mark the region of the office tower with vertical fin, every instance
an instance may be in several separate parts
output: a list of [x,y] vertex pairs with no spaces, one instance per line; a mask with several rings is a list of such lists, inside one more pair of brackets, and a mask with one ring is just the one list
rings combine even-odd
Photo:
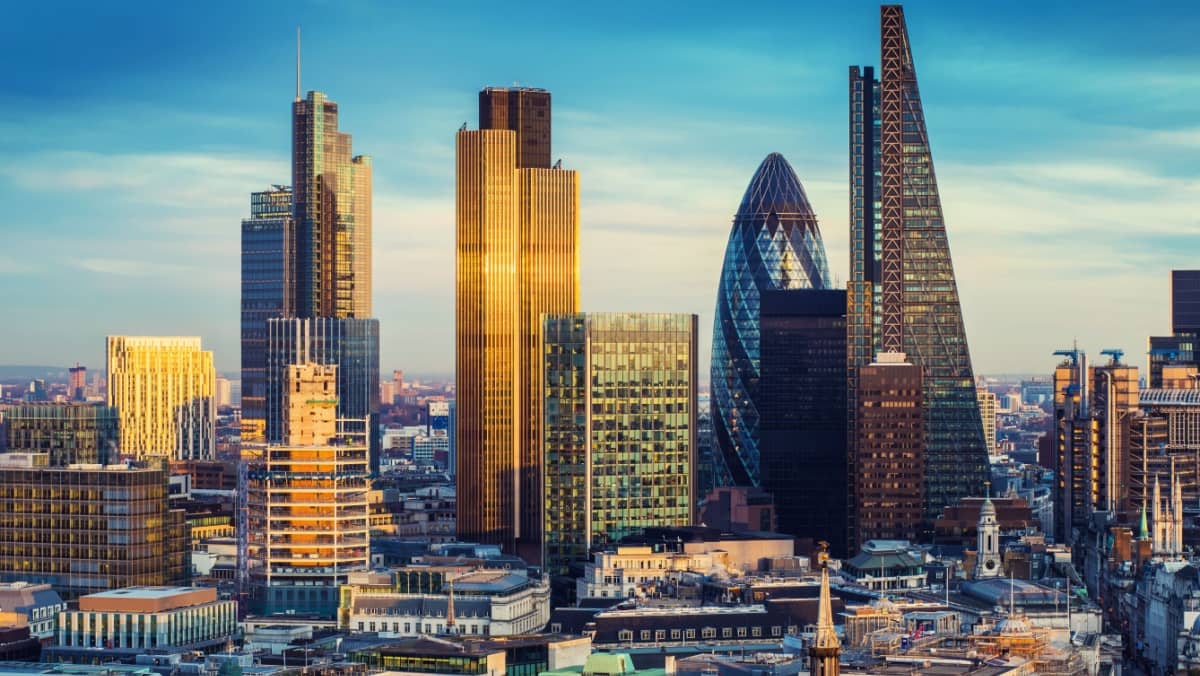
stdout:
[[[540,338],[542,314],[577,313],[579,300],[578,213],[579,178],[576,172],[549,167],[549,161],[523,167],[519,149],[529,148],[529,131],[509,117],[502,128],[487,128],[483,123],[497,120],[482,114],[480,131],[460,130],[457,135],[456,246],[456,344],[458,537],[498,545],[531,561],[540,560],[542,520]],[[485,89],[480,102],[495,100],[500,90]],[[549,116],[549,94],[545,94],[546,120]],[[549,156],[547,131],[545,158]]]
[[212,351],[202,350],[200,337],[156,337],[108,336],[107,341],[107,405],[117,408],[120,424],[120,452],[143,458],[153,457],[169,460],[212,459],[214,454],[216,413],[214,400],[215,376]]
[[[858,373],[878,352],[903,354],[923,371],[925,429],[928,444],[925,455],[925,520],[932,521],[944,506],[981,492],[988,473],[987,454],[972,367],[930,147],[903,9],[898,5],[881,6],[881,71],[877,81],[872,68],[850,68],[850,181],[851,263],[847,305],[848,343],[848,385],[852,394],[858,389]],[[847,430],[851,441],[855,438],[856,421],[852,412]],[[858,471],[851,452],[851,476]]]

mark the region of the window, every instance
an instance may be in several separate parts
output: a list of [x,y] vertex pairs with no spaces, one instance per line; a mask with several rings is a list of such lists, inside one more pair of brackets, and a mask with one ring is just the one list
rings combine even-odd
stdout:
[[633,640],[633,632],[630,630],[621,630],[618,634],[618,639],[624,642]]
[[716,638],[716,628],[706,627],[702,629],[702,638]]
[[724,627],[726,628],[722,628],[722,633],[721,631],[722,638],[732,638],[732,628],[728,627]]
[[746,627],[737,627],[737,635],[739,638],[743,638],[747,636],[747,631]]
[[782,628],[779,626],[773,626],[771,629],[771,635],[774,637],[778,637],[782,635]]
[[662,641],[666,639],[666,634],[665,630],[655,630],[655,641]]
[[762,637],[762,631],[761,627],[756,626],[751,629],[751,635],[754,637]]
[[696,633],[695,629],[687,629],[685,635],[687,639],[696,639]]
[[651,632],[648,630],[640,630],[640,641],[649,641]]
[[671,640],[680,640],[681,636],[681,631],[678,629],[671,629]]
[[561,633],[562,631],[561,623],[552,623],[550,626],[550,633]]

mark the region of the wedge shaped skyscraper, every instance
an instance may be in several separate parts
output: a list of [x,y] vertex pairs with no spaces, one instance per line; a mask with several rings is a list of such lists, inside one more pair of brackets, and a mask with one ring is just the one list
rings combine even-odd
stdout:
[[716,482],[758,486],[760,482],[759,451],[760,418],[756,399],[759,395],[760,359],[760,298],[765,291],[830,288],[830,278],[818,222],[794,170],[780,153],[772,153],[763,160],[752,178],[734,218],[724,260],[716,301],[711,367],[711,400]]
[[[981,494],[988,470],[986,449],[973,372],[921,100],[903,10],[898,4],[881,6],[881,74],[877,80],[873,68],[850,67],[850,277],[847,307],[849,401],[855,401],[858,369],[870,363],[878,352],[906,354],[909,361],[923,369],[925,425],[927,440],[925,456],[925,520],[930,524],[943,507],[967,496]],[[853,441],[857,421],[851,409],[848,432]],[[855,473],[853,449],[850,472]]]

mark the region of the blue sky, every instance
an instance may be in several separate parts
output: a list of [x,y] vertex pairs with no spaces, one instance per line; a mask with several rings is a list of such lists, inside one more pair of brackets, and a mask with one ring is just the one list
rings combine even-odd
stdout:
[[[354,135],[355,152],[373,156],[375,171],[375,307],[384,332],[383,366],[415,372],[449,372],[453,361],[453,133],[464,121],[476,125],[476,91],[484,85],[538,85],[554,92],[554,155],[581,172],[583,309],[696,312],[701,318],[701,353],[707,362],[717,278],[731,218],[750,175],[767,152],[780,151],[792,162],[819,216],[832,272],[843,283],[847,275],[846,66],[878,62],[878,5],[870,3],[687,4],[594,3],[508,4],[352,2],[106,4],[50,2],[7,7],[0,29],[0,62],[7,64],[0,118],[0,310],[9,321],[0,336],[0,364],[102,364],[105,334],[201,335],[224,372],[238,367],[239,225],[251,191],[287,181],[295,25],[304,29],[303,87],[323,91],[340,104],[342,129]],[[1169,269],[1200,266],[1200,46],[1194,38],[1200,10],[1190,3],[914,3],[906,10],[975,368],[982,373],[1047,371],[1055,361],[1049,353],[1077,338],[1085,349],[1120,347],[1141,364],[1146,336],[1167,331]]]

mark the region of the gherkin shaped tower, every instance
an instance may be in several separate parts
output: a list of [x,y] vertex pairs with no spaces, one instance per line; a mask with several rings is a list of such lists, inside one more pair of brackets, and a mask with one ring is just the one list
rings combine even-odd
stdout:
[[759,415],[755,400],[759,393],[760,355],[760,296],[765,291],[795,289],[826,289],[830,284],[825,252],[816,218],[796,174],[782,155],[773,152],[764,159],[752,178],[734,218],[724,260],[716,301],[711,367],[711,397],[715,471],[717,484],[758,485],[760,481],[759,458]]

